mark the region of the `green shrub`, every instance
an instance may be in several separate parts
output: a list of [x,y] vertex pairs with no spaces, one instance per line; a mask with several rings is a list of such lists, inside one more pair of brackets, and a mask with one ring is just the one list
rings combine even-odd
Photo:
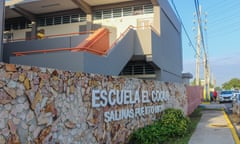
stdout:
[[166,109],[160,120],[160,127],[161,135],[171,138],[172,137],[181,137],[188,133],[189,128],[190,124],[190,119],[187,117],[185,117],[182,111],[178,109],[168,108],[170,109]]
[[156,144],[163,143],[168,140],[172,138],[179,137],[181,137],[188,133],[190,122],[189,118],[185,117],[182,111],[177,109],[173,109],[171,108],[165,110],[160,120],[159,120],[155,122],[151,125],[138,129],[131,134],[130,139],[128,143],[131,144]]
[[158,143],[164,141],[164,138],[163,140],[159,130],[159,125],[156,123],[153,124],[142,128],[140,128],[138,129],[131,134],[129,144],[160,144]]

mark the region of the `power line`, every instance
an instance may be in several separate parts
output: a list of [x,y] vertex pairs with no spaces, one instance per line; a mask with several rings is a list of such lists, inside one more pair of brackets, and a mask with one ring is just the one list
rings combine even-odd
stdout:
[[[209,19],[210,17],[211,21],[209,21],[208,25],[210,28],[209,34],[209,39],[215,39],[221,35],[224,34],[224,36],[232,34],[232,33],[236,33],[236,31],[239,31],[239,25],[240,19],[239,21],[240,13],[240,12],[238,8],[240,5],[240,1],[226,1],[220,2],[220,0],[216,0],[215,3],[206,3],[209,5],[207,9],[209,11],[210,9]],[[219,14],[219,10],[223,11],[221,12],[223,13]],[[228,38],[230,37],[225,37]]]
[[[198,23],[198,43],[203,43],[202,44],[202,45],[204,52],[204,61],[203,59],[204,66],[204,84],[205,94],[205,98],[208,102],[209,98],[209,92],[210,78],[209,74],[210,68],[208,62],[207,52],[206,47],[205,39],[203,34],[203,30],[201,16],[202,12],[201,14],[201,8],[199,4],[199,2],[200,1],[196,0],[193,2],[195,3],[195,7],[197,15]],[[197,78],[200,79],[199,78],[199,74],[200,73],[196,72],[196,76],[198,74],[198,77],[197,77],[196,77],[196,81],[198,82]],[[196,70],[200,69],[199,68],[199,66],[196,62]],[[198,50],[199,49],[201,49],[201,44],[199,44]],[[207,33],[208,32],[204,33],[207,34]],[[199,61],[198,58],[197,61]],[[197,85],[199,84],[197,83],[196,83]],[[200,41],[199,39],[200,36]]]
[[197,0],[193,1],[195,2],[195,7],[198,20],[199,25],[200,27],[200,31],[201,39],[204,51],[204,55],[206,56],[206,55],[205,41],[204,40],[202,27],[201,18],[199,8],[199,1]]
[[[210,24],[215,24],[221,21],[228,22],[224,20],[227,19],[225,20],[230,20],[240,16],[239,13],[240,12],[238,8],[240,5],[240,3],[236,4],[230,7],[227,7],[230,5],[226,5],[223,9],[222,7],[221,9],[223,12],[220,16],[218,11],[213,11],[209,13],[212,15],[208,15],[211,17],[211,21]],[[215,13],[217,14],[214,14]]]
[[[223,1],[211,1],[211,2],[215,2],[210,6],[209,6],[205,8],[209,11],[213,9],[215,9],[220,6],[223,5],[225,5],[225,2],[229,2],[225,0],[221,0]],[[207,2],[209,3],[210,1]]]
[[180,22],[182,27],[183,27],[185,34],[187,37],[191,46],[195,52],[196,56],[197,54],[197,53],[196,49],[193,44],[187,31],[183,23],[180,15],[173,0],[171,0],[171,3],[175,11]]

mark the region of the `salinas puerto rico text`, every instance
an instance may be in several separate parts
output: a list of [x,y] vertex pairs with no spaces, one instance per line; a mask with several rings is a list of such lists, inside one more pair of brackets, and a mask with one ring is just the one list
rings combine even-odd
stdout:
[[[170,95],[168,91],[152,90],[153,91],[141,90],[143,91],[138,90],[134,91],[130,90],[121,90],[112,89],[108,90],[92,90],[92,106],[93,108],[97,108],[109,106],[123,106],[123,108],[115,110],[105,111],[104,114],[104,121],[107,122],[115,121],[137,117],[151,114],[160,113],[163,109],[163,107],[162,102],[166,102],[170,99],[169,98]],[[135,108],[132,107],[136,104],[144,104],[144,106],[143,106]],[[152,105],[147,105],[147,104],[151,104]]]

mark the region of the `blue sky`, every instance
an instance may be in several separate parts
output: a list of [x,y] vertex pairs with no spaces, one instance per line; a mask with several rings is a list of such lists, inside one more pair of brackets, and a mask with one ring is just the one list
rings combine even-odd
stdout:
[[[208,29],[204,32],[205,42],[207,45],[207,50],[208,56],[211,72],[213,76],[216,80],[217,86],[221,86],[225,82],[229,81],[233,78],[240,78],[240,0],[199,0],[199,4],[201,5],[203,14],[202,19],[207,21],[206,25],[202,24]],[[195,48],[196,46],[196,30],[194,31],[192,29],[198,25],[193,23],[194,19],[197,20],[194,16],[195,8],[194,0],[173,0],[184,25],[190,37]],[[183,59],[183,66],[184,72],[191,72],[195,78],[195,57],[196,53],[190,45],[188,40],[183,30],[182,31],[182,37]],[[201,66],[201,73],[200,77],[203,78],[203,66]],[[205,19],[205,12],[207,15]],[[171,0],[168,1],[171,3]]]

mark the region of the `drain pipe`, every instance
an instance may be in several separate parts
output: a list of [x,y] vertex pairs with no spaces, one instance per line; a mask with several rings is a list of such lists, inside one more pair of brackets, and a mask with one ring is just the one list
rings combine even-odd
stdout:
[[0,62],[4,61],[3,60],[3,34],[5,23],[5,0],[0,0],[0,23],[1,21],[0,26]]

